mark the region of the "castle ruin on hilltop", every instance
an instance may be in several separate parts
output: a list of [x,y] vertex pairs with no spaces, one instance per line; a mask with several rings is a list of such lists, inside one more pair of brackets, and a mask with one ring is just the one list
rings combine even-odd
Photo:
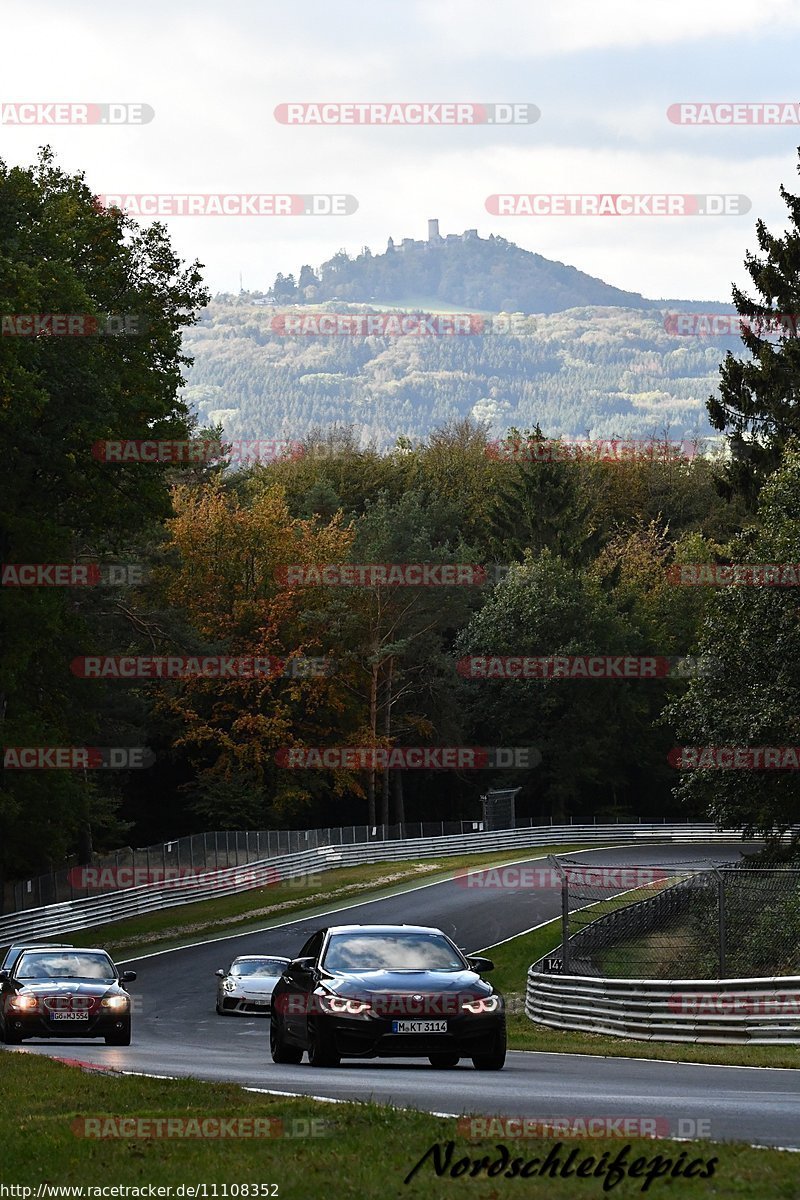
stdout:
[[469,229],[460,234],[449,234],[442,236],[439,231],[439,219],[428,219],[428,236],[427,241],[421,239],[403,238],[399,245],[395,245],[394,241],[390,236],[387,243],[387,252],[399,251],[404,252],[411,249],[422,248],[428,249],[435,248],[448,244],[478,240],[477,229]]

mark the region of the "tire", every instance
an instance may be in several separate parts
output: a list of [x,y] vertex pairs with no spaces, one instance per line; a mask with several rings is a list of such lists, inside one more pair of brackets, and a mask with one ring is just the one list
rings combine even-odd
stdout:
[[471,1056],[474,1068],[481,1071],[494,1071],[501,1070],[505,1064],[506,1054],[506,1039],[505,1030],[495,1036],[493,1043],[488,1046],[485,1052]]
[[302,1061],[303,1052],[300,1048],[289,1045],[283,1038],[279,1027],[274,1019],[270,1022],[270,1049],[273,1062],[277,1064],[290,1065],[297,1065]]
[[104,1039],[106,1045],[115,1046],[130,1046],[131,1042],[131,1026],[126,1027],[128,1028],[105,1035]]
[[460,1056],[454,1053],[437,1053],[428,1056],[430,1064],[435,1068],[442,1069],[449,1069],[455,1067],[460,1062]]
[[309,1027],[308,1035],[308,1060],[311,1067],[322,1068],[339,1067],[341,1060],[340,1056],[336,1051],[330,1038],[317,1025]]
[[218,1000],[215,1005],[216,1013],[219,1015],[228,1015],[227,1010],[224,1010],[220,1005]]
[[7,1045],[16,1045],[22,1043],[22,1035],[17,1031],[12,1030],[7,1024],[4,1024],[2,1032],[2,1042]]

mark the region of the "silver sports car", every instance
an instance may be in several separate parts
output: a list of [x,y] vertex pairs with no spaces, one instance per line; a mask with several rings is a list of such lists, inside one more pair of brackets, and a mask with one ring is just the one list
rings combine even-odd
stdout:
[[269,1014],[271,1010],[272,990],[291,959],[273,956],[245,955],[234,959],[227,970],[216,970],[218,979],[216,1005],[216,1012],[221,1015],[230,1013]]

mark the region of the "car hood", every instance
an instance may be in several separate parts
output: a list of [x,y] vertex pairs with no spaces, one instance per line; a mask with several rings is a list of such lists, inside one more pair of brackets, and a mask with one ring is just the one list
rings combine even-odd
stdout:
[[280,976],[268,977],[252,977],[230,976],[228,978],[232,979],[236,985],[236,989],[250,993],[257,994],[270,994],[274,988]]
[[371,971],[359,973],[336,973],[331,979],[323,979],[322,985],[342,996],[365,999],[371,996],[390,993],[396,995],[468,993],[474,996],[490,996],[494,989],[474,971],[465,970],[457,972],[418,971]]
[[30,993],[40,996],[62,996],[68,994],[74,996],[98,996],[102,997],[108,994],[127,994],[124,989],[114,982],[100,981],[60,980],[44,980],[18,981],[16,991]]

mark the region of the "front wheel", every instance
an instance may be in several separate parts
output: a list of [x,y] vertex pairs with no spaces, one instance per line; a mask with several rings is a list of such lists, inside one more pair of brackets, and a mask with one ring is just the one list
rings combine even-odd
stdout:
[[308,1061],[311,1066],[319,1068],[339,1067],[341,1060],[329,1036],[317,1026],[309,1028],[308,1043]]
[[489,1071],[501,1070],[505,1064],[506,1054],[506,1037],[504,1031],[496,1036],[483,1052],[472,1056],[473,1065],[476,1070]]
[[291,1064],[296,1065],[301,1062],[303,1053],[301,1049],[290,1045],[284,1040],[274,1017],[270,1025],[270,1051],[273,1062],[286,1065]]

